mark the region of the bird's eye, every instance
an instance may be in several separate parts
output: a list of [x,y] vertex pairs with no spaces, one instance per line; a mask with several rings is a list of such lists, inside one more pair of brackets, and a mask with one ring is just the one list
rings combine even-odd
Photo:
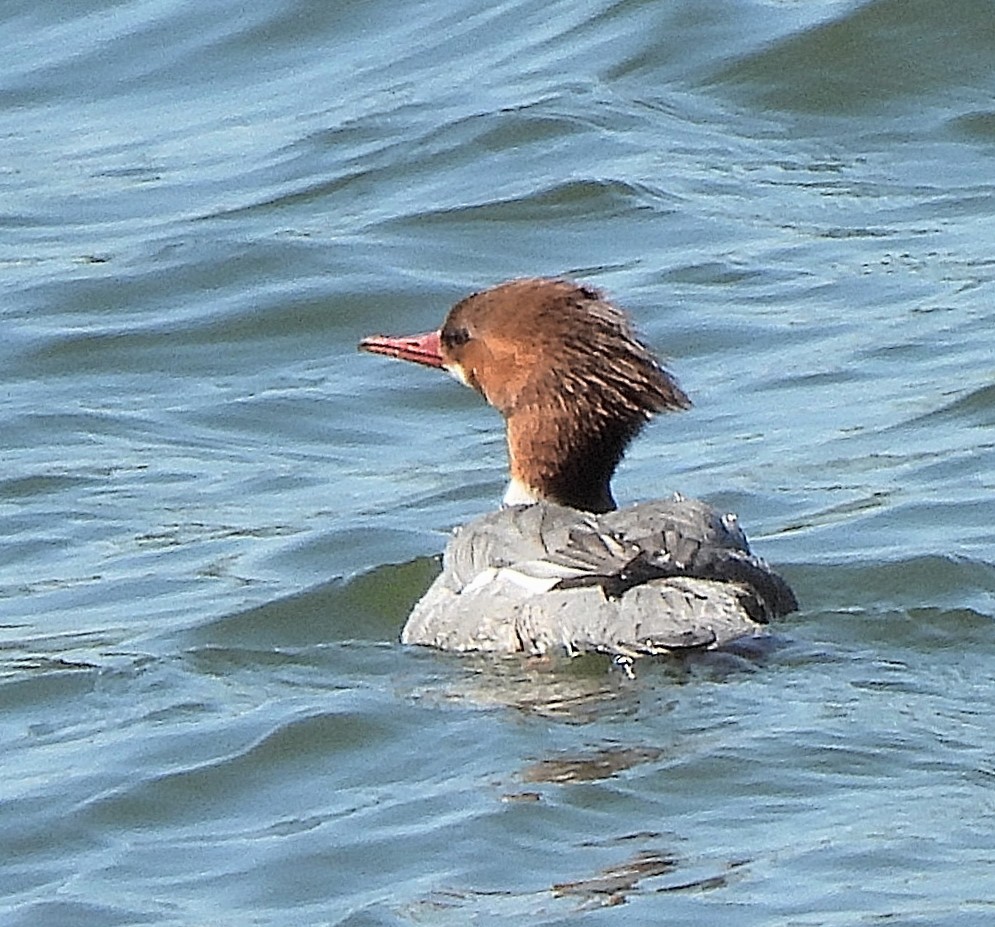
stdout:
[[471,339],[468,330],[464,327],[445,328],[441,334],[440,339],[447,348],[454,348],[465,344]]

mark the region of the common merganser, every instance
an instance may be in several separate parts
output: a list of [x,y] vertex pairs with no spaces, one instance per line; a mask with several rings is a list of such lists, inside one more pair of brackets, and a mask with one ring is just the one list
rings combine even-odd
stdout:
[[440,330],[408,337],[370,336],[360,343],[359,349],[445,370],[480,393],[505,418],[511,480],[501,509],[458,528],[445,550],[442,572],[415,606],[402,631],[402,642],[458,651],[524,652],[528,654],[602,652],[627,661],[645,655],[718,648],[746,635],[761,635],[768,621],[798,608],[790,586],[752,553],[735,517],[681,496],[617,509],[609,484],[627,446],[656,412],[689,408],[690,400],[634,334],[626,316],[594,288],[563,279],[520,279],[471,295],[453,306]]

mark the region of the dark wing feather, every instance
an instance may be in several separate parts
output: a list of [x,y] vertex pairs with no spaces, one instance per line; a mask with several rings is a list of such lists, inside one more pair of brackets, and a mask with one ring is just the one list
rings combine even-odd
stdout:
[[764,622],[797,609],[797,603],[790,587],[759,558],[754,556],[734,516],[722,514],[699,500],[676,497],[671,500],[644,503],[602,515],[594,515],[551,504],[509,507],[476,520],[464,529],[468,542],[461,544],[458,535],[446,555],[458,590],[487,568],[522,567],[542,563],[545,570],[562,572],[557,589],[599,585],[607,597],[619,598],[632,588],[655,579],[682,576],[736,584],[744,588],[743,605],[754,620]]

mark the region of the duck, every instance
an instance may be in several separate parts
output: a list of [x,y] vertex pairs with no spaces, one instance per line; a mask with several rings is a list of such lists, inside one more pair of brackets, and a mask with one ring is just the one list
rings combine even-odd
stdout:
[[510,478],[501,507],[456,528],[443,553],[442,571],[413,608],[401,632],[401,642],[448,651],[530,655],[602,653],[618,660],[719,649],[741,639],[768,636],[770,622],[797,610],[798,602],[788,583],[753,553],[736,516],[680,494],[618,508],[610,484],[628,446],[656,414],[690,409],[689,397],[636,334],[630,318],[599,289],[567,278],[515,279],[472,294],[455,304],[438,330],[407,336],[372,335],[361,340],[359,350],[445,371],[480,394],[504,418]]

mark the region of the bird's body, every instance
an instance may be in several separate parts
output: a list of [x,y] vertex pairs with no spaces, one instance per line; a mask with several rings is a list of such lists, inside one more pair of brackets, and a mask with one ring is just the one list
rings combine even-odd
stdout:
[[402,633],[402,641],[456,651],[606,653],[626,657],[718,647],[746,635],[763,633],[767,622],[798,607],[789,586],[752,553],[734,516],[724,515],[701,501],[677,497],[616,509],[609,482],[626,446],[655,412],[687,408],[691,402],[633,334],[625,316],[591,288],[560,280],[516,280],[458,302],[439,331],[407,338],[370,337],[361,343],[363,349],[444,369],[480,392],[506,420],[511,478],[504,508],[461,527],[446,548],[442,573],[416,605]]

